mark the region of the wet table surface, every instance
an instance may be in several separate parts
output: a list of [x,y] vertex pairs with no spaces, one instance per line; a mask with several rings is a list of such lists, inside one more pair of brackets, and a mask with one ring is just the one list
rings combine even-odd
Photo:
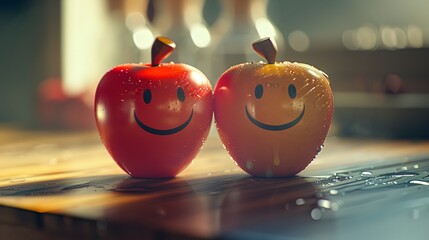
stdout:
[[176,178],[170,179],[146,180],[130,178],[119,169],[101,144],[96,132],[70,133],[23,131],[2,127],[0,131],[0,239],[330,239],[428,239],[429,233],[429,140],[376,140],[329,137],[322,152],[310,166],[296,177],[272,179],[253,178],[241,171],[229,157],[215,134],[210,136],[201,152],[190,166]]

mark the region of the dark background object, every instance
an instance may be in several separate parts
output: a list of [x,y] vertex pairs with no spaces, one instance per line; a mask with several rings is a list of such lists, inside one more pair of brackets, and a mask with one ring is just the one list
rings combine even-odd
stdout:
[[36,93],[37,87],[42,80],[55,76],[60,76],[61,63],[60,50],[60,7],[61,1],[52,0],[34,1],[20,1],[2,0],[0,3],[0,122],[9,122],[18,123],[29,126],[34,126],[36,111],[35,112]]

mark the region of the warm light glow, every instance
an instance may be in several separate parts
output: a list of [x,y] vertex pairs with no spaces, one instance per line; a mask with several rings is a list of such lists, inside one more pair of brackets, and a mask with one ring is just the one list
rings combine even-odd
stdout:
[[307,69],[307,72],[314,76],[314,77],[319,78],[320,78],[320,74],[321,76],[320,72],[315,72],[315,70],[309,69]]
[[347,49],[352,50],[358,50],[358,47],[356,35],[355,31],[351,30],[347,30],[343,33],[342,38],[343,44]]
[[423,39],[423,34],[422,29],[416,26],[410,25],[409,27],[408,25],[407,31],[408,43],[410,47],[419,48],[423,47],[424,40]]
[[270,21],[266,18],[262,17],[264,18],[260,18],[255,21],[256,28],[260,38],[270,37],[274,38],[276,36],[276,32],[274,27]]
[[127,28],[131,31],[135,31],[138,28],[145,25],[145,19],[142,13],[138,12],[132,12],[126,16],[126,24]]
[[370,50],[376,48],[377,42],[377,30],[370,26],[362,26],[357,30],[355,35],[357,44],[360,49],[365,50]]
[[397,43],[396,47],[399,48],[405,48],[408,44],[407,36],[406,31],[400,28],[394,28],[395,36],[396,34]]
[[148,49],[151,47],[154,40],[154,37],[152,33],[148,28],[144,26],[139,26],[133,33],[133,38],[134,42],[137,47],[138,48],[142,50],[144,49]]
[[203,76],[205,75],[200,74],[197,72],[191,72],[190,80],[191,79],[193,79],[198,86],[199,84],[199,86],[203,84],[207,81],[209,81]]
[[377,39],[378,32],[376,28],[370,25],[366,25],[361,27],[356,30],[347,30],[343,33],[342,38],[343,43],[346,48],[350,50],[373,50],[377,48],[378,44],[378,37]]
[[397,48],[398,42],[398,40],[394,29],[386,26],[381,28],[381,39],[384,46],[388,48],[393,49]]
[[381,46],[388,49],[400,49],[408,47],[412,47],[417,48],[423,47],[424,41],[423,33],[422,29],[416,26],[411,25],[404,29],[399,27],[385,26],[381,26],[379,30],[374,27],[370,25],[366,25],[354,30],[353,29],[345,31],[342,36],[343,45],[350,50],[374,50]]
[[91,82],[99,79],[100,72],[104,70],[96,50],[100,48],[100,41],[97,37],[102,36],[105,17],[105,0],[99,0],[90,1],[82,0],[76,0],[70,1],[62,0],[62,44],[62,74],[65,93],[72,95],[79,94],[87,89]]
[[100,122],[104,122],[106,118],[106,114],[104,104],[100,103],[98,105],[97,103],[96,109],[96,113],[97,117]]
[[302,31],[297,30],[292,32],[291,32],[288,37],[289,44],[293,50],[297,51],[298,52],[303,52],[308,50],[310,46],[310,40],[306,33],[305,33]]
[[195,23],[197,24],[193,24],[190,28],[190,31],[192,40],[197,47],[202,48],[206,47],[210,44],[211,40],[211,38],[210,34],[208,30],[204,25],[200,23]]

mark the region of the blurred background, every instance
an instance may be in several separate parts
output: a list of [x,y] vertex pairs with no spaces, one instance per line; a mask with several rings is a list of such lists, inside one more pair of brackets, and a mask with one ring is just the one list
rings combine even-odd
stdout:
[[429,96],[429,1],[425,0],[327,0],[323,1],[305,0],[298,1],[282,0],[95,0],[88,1],[82,0],[0,0],[0,124],[17,126],[34,129],[90,129],[95,128],[92,111],[93,95],[98,81],[108,69],[120,63],[150,61],[150,50],[154,37],[160,35],[168,36],[176,42],[176,51],[166,60],[190,64],[202,70],[208,77],[214,86],[219,76],[231,66],[242,62],[263,60],[251,49],[251,43],[260,38],[269,36],[276,39],[279,49],[278,60],[305,62],[323,70],[330,76],[332,89],[335,93],[335,134],[346,136],[403,138],[428,138]]

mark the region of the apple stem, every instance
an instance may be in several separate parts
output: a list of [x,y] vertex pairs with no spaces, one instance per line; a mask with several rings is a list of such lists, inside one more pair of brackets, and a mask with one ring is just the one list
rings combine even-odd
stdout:
[[160,65],[161,62],[171,54],[176,46],[174,42],[168,38],[164,37],[157,37],[154,42],[151,49],[151,64],[152,66],[156,66]]
[[276,57],[278,50],[277,46],[273,38],[268,37],[255,41],[252,45],[253,49],[261,56],[270,64],[271,64],[275,63]]

